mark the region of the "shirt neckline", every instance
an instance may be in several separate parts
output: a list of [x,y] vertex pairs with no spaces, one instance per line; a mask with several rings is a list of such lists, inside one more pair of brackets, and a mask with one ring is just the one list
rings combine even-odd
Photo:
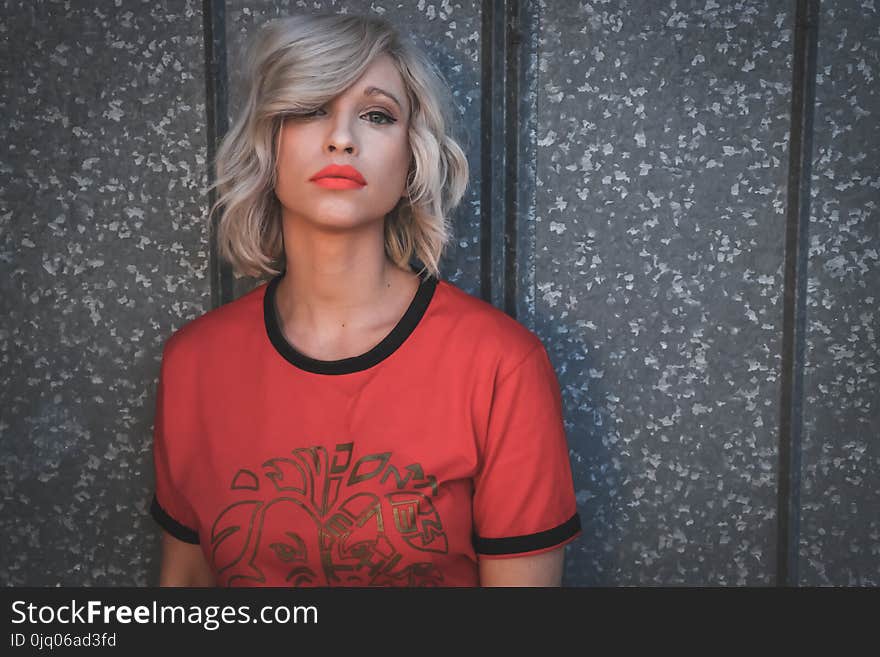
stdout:
[[276,276],[267,284],[263,304],[265,329],[270,342],[278,353],[291,364],[302,370],[318,374],[336,375],[353,373],[368,369],[383,361],[398,349],[413,332],[426,312],[438,284],[438,279],[424,271],[419,273],[420,284],[407,310],[392,330],[376,345],[362,355],[336,360],[322,360],[312,358],[302,353],[289,343],[283,333],[275,302],[276,290],[285,272]]

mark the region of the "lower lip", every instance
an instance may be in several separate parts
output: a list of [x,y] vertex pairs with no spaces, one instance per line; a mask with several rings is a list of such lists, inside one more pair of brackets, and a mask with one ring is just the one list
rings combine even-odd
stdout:
[[365,186],[349,178],[325,177],[312,181],[321,186],[330,189],[342,190],[343,189],[358,189]]

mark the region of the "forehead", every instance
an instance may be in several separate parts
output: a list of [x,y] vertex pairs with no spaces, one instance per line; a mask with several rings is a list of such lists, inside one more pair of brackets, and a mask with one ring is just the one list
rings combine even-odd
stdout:
[[377,88],[393,95],[400,102],[405,112],[407,108],[407,101],[404,82],[391,56],[384,54],[377,57],[369,66],[364,73],[345,93],[360,95],[370,88]]

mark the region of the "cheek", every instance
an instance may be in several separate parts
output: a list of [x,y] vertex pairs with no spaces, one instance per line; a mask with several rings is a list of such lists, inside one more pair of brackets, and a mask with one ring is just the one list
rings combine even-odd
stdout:
[[301,152],[306,146],[307,141],[306,136],[292,127],[283,127],[279,134],[275,147],[276,163],[286,168],[296,163],[297,157],[297,153]]
[[276,178],[275,186],[276,192],[283,193],[290,188],[294,181],[293,172],[295,168],[289,157],[286,157],[284,153],[280,153],[276,163],[275,180]]
[[282,139],[279,145],[276,149],[276,166],[283,170],[289,167],[295,156],[295,154],[292,148],[290,148],[290,142],[286,139]]
[[402,180],[406,179],[413,158],[408,141],[404,141],[404,143],[395,147],[391,159],[393,163],[392,170],[398,173]]
[[297,159],[294,153],[282,150],[278,155],[275,167],[275,177],[274,192],[279,201],[286,205],[291,203],[302,194],[302,187],[307,184],[304,180],[302,165]]
[[276,157],[275,169],[276,179],[276,187],[288,189],[295,185],[304,184],[307,177],[307,168],[299,149],[293,147],[293,141],[285,141],[277,152]]

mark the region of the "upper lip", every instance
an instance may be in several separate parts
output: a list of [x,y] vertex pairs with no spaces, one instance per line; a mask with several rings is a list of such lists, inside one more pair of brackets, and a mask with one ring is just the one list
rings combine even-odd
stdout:
[[321,178],[330,177],[345,178],[353,180],[362,185],[366,185],[366,181],[357,169],[349,165],[339,165],[331,164],[313,175],[309,180],[316,180]]

